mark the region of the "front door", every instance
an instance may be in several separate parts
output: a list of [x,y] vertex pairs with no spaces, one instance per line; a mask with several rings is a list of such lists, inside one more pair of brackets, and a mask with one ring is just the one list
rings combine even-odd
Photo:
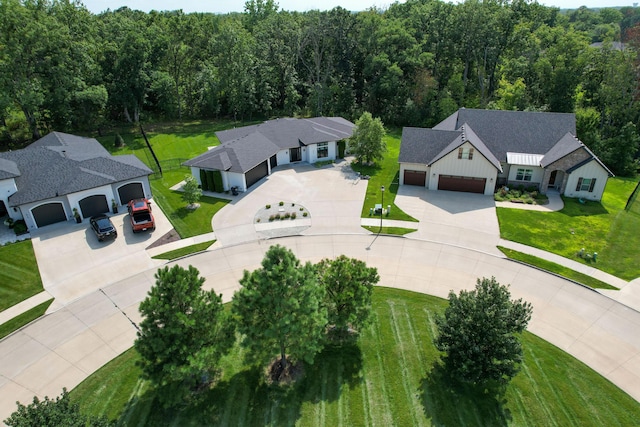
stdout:
[[555,170],[551,173],[548,185],[548,187],[552,187],[556,184],[555,183],[557,172],[557,170]]
[[294,148],[290,149],[290,162],[297,162],[301,161],[301,149],[299,146],[298,148]]

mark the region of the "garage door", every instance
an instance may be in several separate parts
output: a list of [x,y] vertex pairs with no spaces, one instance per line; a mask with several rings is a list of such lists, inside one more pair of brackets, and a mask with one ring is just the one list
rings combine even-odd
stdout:
[[468,177],[457,176],[439,175],[438,188],[440,190],[456,191],[477,193],[484,194],[486,178]]
[[425,186],[426,180],[426,171],[404,170],[404,184],[407,185]]
[[55,223],[65,221],[67,220],[62,203],[56,202],[42,205],[35,208],[31,211],[37,226],[41,227]]
[[254,184],[262,178],[268,175],[268,170],[267,161],[265,161],[248,171],[245,175],[246,180],[247,188]]
[[94,195],[83,199],[79,201],[81,211],[84,218],[88,218],[98,214],[109,212],[109,207],[107,201],[106,195]]
[[144,193],[144,189],[142,183],[131,183],[123,186],[118,189],[118,193],[120,200],[120,205],[126,205],[130,200],[145,197]]

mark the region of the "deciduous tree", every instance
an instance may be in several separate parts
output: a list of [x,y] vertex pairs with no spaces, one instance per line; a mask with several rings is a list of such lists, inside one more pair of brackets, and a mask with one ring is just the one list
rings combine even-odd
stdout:
[[359,161],[367,163],[372,163],[383,158],[386,151],[386,143],[384,142],[385,130],[382,121],[378,118],[374,119],[369,112],[364,112],[356,122],[352,137],[349,140],[350,151],[354,154]]
[[477,280],[476,288],[471,291],[462,290],[458,296],[452,291],[449,295],[449,305],[445,311],[444,316],[437,318],[438,334],[435,340],[436,347],[445,353],[444,360],[445,367],[452,377],[464,382],[480,386],[495,384],[504,384],[517,374],[523,355],[518,335],[525,330],[531,317],[532,309],[531,305],[521,299],[511,301],[508,287],[501,285],[493,278]]
[[140,311],[143,317],[135,344],[136,349],[142,357],[141,366],[145,377],[151,380],[158,389],[161,401],[167,407],[190,401],[195,396],[193,392],[206,389],[214,380],[218,370],[217,364],[221,356],[229,350],[234,340],[233,328],[222,306],[221,297],[212,290],[206,291],[201,288],[205,278],[200,277],[197,269],[191,266],[186,269],[176,265],[171,268],[165,266],[155,274],[156,282],[140,306]]
[[245,270],[243,277],[240,281],[241,288],[233,297],[233,312],[237,319],[238,331],[245,336],[242,343],[247,350],[247,357],[252,361],[266,363],[279,353],[280,357],[279,368],[270,373],[277,379],[281,379],[288,374],[289,362],[304,361],[312,364],[314,356],[322,349],[322,338],[327,319],[326,309],[322,307],[325,292],[323,287],[318,286],[315,270],[312,264],[308,263],[303,265],[290,250],[279,245],[274,245],[267,251],[262,262],[262,267],[251,272]]
[[36,426],[47,427],[59,426],[76,427],[107,427],[115,424],[109,422],[106,417],[93,417],[81,414],[78,403],[72,403],[65,387],[60,395],[54,399],[45,396],[44,400],[40,400],[35,396],[32,403],[28,405],[24,405],[17,401],[18,408],[12,415],[3,422],[10,427],[32,427]]
[[185,175],[185,183],[182,189],[183,189],[182,198],[186,202],[192,207],[199,201],[202,195],[202,189],[198,185],[197,180],[190,174]]

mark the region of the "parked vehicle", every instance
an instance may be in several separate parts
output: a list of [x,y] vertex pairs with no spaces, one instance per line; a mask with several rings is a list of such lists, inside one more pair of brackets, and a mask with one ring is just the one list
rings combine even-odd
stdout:
[[147,230],[154,231],[155,229],[155,221],[152,212],[150,201],[144,198],[139,199],[132,199],[127,205],[129,215],[133,232],[136,233]]
[[117,238],[117,231],[112,222],[108,216],[104,214],[100,214],[90,218],[90,225],[97,237],[100,242],[107,238]]

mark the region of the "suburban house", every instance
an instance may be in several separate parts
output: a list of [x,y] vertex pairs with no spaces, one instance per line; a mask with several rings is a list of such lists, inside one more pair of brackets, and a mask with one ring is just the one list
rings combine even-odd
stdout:
[[[211,191],[227,191],[234,187],[239,191],[244,191],[264,177],[271,174],[273,167],[299,162],[314,163],[320,161],[334,160],[343,157],[346,149],[346,139],[352,135],[354,124],[340,117],[318,117],[306,119],[284,118],[268,121],[259,124],[215,132],[221,144],[198,156],[187,161],[183,165],[190,166],[192,174],[199,184]],[[202,182],[207,180],[207,175],[213,175],[208,184]]]
[[110,211],[112,204],[123,205],[133,198],[144,197],[151,198],[151,190],[147,176],[154,172],[133,155],[112,156],[97,140],[58,132],[52,132],[23,149],[0,153],[0,216],[7,215],[14,220],[24,220],[30,231],[47,225],[74,219],[74,207],[82,219]]
[[493,194],[499,185],[537,187],[541,193],[546,193],[548,189],[554,189],[567,196],[592,200],[600,200],[609,177],[614,175],[576,136],[576,120],[574,114],[470,109],[462,108],[431,129],[407,127],[403,129],[399,159],[400,167],[400,184],[423,186],[431,190],[464,191],[488,195]]

